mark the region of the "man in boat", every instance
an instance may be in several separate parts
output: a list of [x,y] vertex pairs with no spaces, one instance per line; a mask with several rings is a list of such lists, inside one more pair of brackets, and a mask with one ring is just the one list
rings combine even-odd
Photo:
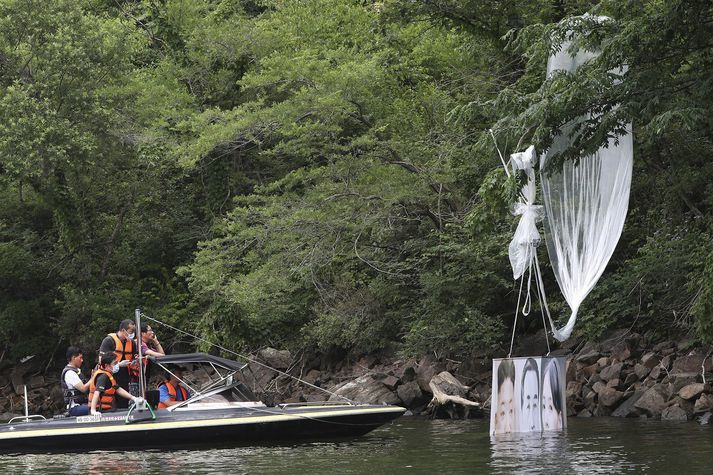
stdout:
[[167,371],[165,375],[166,380],[159,385],[159,401],[158,409],[163,409],[180,403],[186,400],[190,397],[190,392],[182,385],[180,381],[183,377],[183,372],[181,367],[177,367],[171,372]]
[[90,388],[90,413],[94,415],[100,412],[106,412],[112,410],[116,405],[115,395],[119,395],[126,401],[132,400],[137,404],[142,403],[144,398],[133,396],[127,391],[119,386],[115,376],[118,367],[114,362],[115,356],[111,353],[100,356],[100,367],[95,372],[89,382]]
[[[104,355],[114,355],[114,363],[118,368],[113,374],[115,379],[120,387],[129,393],[129,384],[138,381],[138,367],[131,364],[134,360],[136,352],[135,337],[135,324],[132,319],[127,319],[120,322],[119,329],[116,333],[111,333],[106,336],[102,342],[99,349],[99,354],[100,358]],[[128,401],[121,399],[117,401],[117,407],[122,408],[128,407]]]
[[[164,356],[165,353],[155,333],[149,324],[142,323],[140,331],[141,335],[141,347],[143,356]],[[150,375],[150,370],[152,365],[146,358],[144,361],[144,378],[145,382],[148,382]]]
[[87,394],[89,390],[89,382],[82,374],[80,369],[83,362],[83,356],[82,352],[78,347],[70,346],[66,352],[68,364],[63,368],[60,379],[60,383],[69,416],[83,416],[89,413]]

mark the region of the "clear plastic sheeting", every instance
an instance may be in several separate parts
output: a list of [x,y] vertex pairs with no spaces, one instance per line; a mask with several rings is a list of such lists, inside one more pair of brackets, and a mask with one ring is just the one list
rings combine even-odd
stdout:
[[[621,235],[628,207],[633,161],[633,147],[630,124],[625,135],[610,139],[606,147],[600,148],[595,154],[582,158],[576,163],[567,160],[560,171],[542,172],[550,156],[570,147],[574,125],[572,122],[562,129],[547,153],[542,154],[540,164],[543,201],[545,212],[544,224],[547,249],[558,284],[572,312],[565,326],[558,330],[550,317],[554,337],[562,342],[570,336],[576,320],[579,307],[604,272]],[[548,61],[548,75],[559,69],[571,72],[595,55],[586,52],[573,55],[569,52],[570,44],[564,44],[559,52]]]
[[519,202],[514,205],[512,211],[515,216],[520,216],[520,220],[513,238],[509,246],[509,256],[515,280],[519,279],[530,266],[534,258],[534,253],[541,240],[536,223],[542,220],[543,214],[542,206],[535,205],[536,194],[535,173],[534,169],[537,159],[534,146],[530,146],[526,151],[510,155],[510,161],[514,174],[519,170],[523,170],[527,177],[527,182],[522,188]]

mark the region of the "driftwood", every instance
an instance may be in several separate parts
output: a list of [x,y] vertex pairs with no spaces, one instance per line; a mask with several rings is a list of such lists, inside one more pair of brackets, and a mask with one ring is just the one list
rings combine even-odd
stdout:
[[428,409],[432,411],[432,415],[436,417],[438,413],[444,410],[452,419],[460,417],[460,407],[463,411],[463,418],[468,418],[471,408],[480,409],[480,403],[464,398],[468,391],[468,387],[464,385],[448,372],[444,371],[433,377],[429,383],[429,387],[433,395],[432,399],[428,405]]

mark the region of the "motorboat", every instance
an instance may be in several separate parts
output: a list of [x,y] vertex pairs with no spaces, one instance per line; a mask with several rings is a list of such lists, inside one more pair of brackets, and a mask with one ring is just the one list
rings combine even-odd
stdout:
[[347,402],[320,402],[267,405],[259,400],[245,383],[241,371],[248,365],[228,359],[204,353],[190,353],[146,358],[164,370],[170,371],[178,365],[188,369],[187,375],[200,367],[206,379],[199,385],[194,382],[190,387],[191,394],[187,400],[164,409],[155,409],[158,400],[157,391],[145,391],[147,402],[126,409],[79,417],[58,416],[51,419],[26,414],[15,418],[0,428],[0,453],[12,453],[97,450],[102,449],[138,449],[176,447],[223,446],[297,439],[318,439],[360,436],[402,415],[406,411],[402,407],[387,405],[366,405]]

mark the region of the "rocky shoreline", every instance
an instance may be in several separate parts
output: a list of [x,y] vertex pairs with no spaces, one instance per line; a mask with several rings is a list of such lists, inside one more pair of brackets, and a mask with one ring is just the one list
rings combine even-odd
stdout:
[[[243,373],[246,384],[268,403],[290,403],[350,400],[361,403],[401,405],[411,414],[442,418],[484,417],[489,411],[492,375],[492,357],[484,355],[457,361],[426,356],[419,359],[401,359],[385,354],[365,356],[353,362],[322,357],[294,357],[289,351],[266,348],[257,353],[254,360]],[[654,342],[651,337],[621,330],[600,341],[570,340],[550,354],[567,358],[567,410],[570,417],[631,417],[681,421],[697,420],[709,424],[713,410],[713,392],[710,384],[713,379],[713,348],[695,346],[687,340]],[[63,412],[58,370],[44,374],[38,362],[29,361],[0,370],[0,418],[6,420],[24,412],[23,385],[27,385],[31,412],[49,417]],[[541,355],[547,352],[543,336],[525,337],[513,355]],[[279,374],[266,366],[278,369]]]

